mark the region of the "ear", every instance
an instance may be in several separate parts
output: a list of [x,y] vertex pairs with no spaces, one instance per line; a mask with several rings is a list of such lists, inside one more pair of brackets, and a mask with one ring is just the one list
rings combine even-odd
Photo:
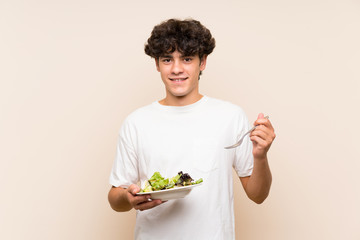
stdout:
[[207,55],[205,55],[201,58],[203,59],[200,59],[200,71],[203,71],[206,67]]
[[155,58],[155,62],[156,66],[158,72],[160,72],[159,59],[157,58]]

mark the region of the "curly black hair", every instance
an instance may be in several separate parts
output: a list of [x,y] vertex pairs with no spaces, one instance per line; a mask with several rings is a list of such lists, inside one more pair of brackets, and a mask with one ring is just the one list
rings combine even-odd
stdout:
[[145,45],[145,53],[150,56],[156,59],[169,53],[171,53],[176,50],[185,56],[193,56],[198,54],[201,60],[204,55],[209,55],[215,47],[215,40],[208,29],[202,25],[199,21],[191,19],[180,20],[176,19],[170,19],[155,26],[150,37]]

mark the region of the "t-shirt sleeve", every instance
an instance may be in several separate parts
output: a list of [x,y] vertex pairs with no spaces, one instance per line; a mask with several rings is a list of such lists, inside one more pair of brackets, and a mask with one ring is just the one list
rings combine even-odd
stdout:
[[[249,135],[247,135],[244,139],[241,145],[235,149],[235,156],[233,164],[233,166],[236,172],[239,177],[243,177],[250,176],[252,173],[253,167],[253,163],[254,161],[252,152],[253,146],[253,145],[249,137]],[[237,125],[238,127],[237,133],[238,131],[237,140],[251,128],[248,119],[245,113],[240,108],[239,114],[237,119],[238,123]]]
[[129,121],[126,119],[119,132],[115,161],[114,161],[109,181],[112,186],[126,188],[132,184],[136,184],[139,180],[138,173],[138,166],[137,155],[134,146],[136,132]]

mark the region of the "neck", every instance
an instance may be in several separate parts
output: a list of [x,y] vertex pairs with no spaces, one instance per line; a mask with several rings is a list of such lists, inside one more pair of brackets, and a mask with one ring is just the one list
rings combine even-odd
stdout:
[[203,96],[204,95],[198,94],[190,98],[187,96],[180,96],[182,97],[172,96],[173,97],[165,96],[167,97],[163,99],[158,102],[162,105],[171,106],[184,106],[192,104],[200,100]]

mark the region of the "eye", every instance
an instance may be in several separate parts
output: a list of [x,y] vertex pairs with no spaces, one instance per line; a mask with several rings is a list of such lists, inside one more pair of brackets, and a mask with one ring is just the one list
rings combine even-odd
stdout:
[[171,59],[169,58],[163,58],[161,61],[164,63],[170,63],[171,61]]
[[192,58],[190,57],[185,57],[184,60],[186,62],[191,62],[192,60]]

